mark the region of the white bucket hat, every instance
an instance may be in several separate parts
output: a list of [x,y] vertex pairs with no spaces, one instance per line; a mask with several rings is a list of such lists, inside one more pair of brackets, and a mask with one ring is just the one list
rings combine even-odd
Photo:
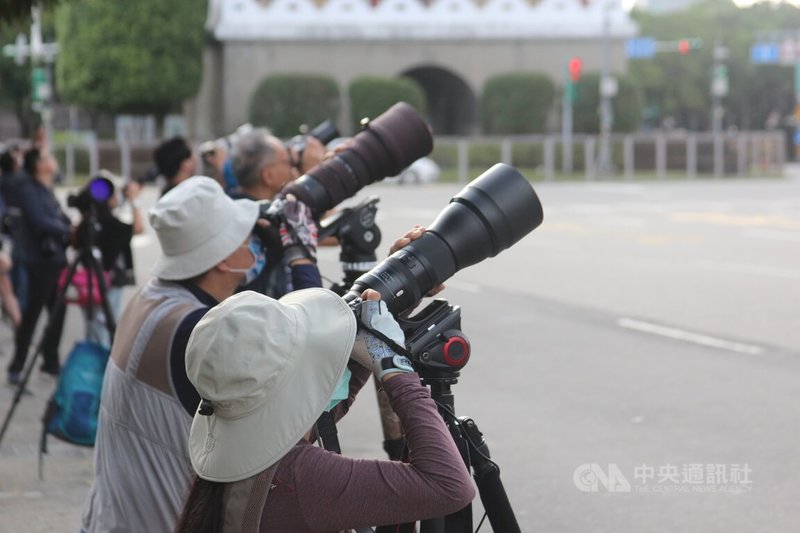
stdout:
[[210,402],[213,414],[195,414],[189,437],[189,453],[194,471],[203,479],[219,482],[234,482],[257,474],[280,460],[308,431],[326,407],[346,367],[356,335],[356,321],[353,311],[339,296],[326,289],[314,288],[289,293],[278,301],[251,291],[236,294],[210,310],[195,327],[187,345],[186,362],[187,375],[205,401]]
[[204,273],[233,253],[253,230],[258,216],[259,208],[256,202],[244,199],[234,201],[226,195],[219,183],[209,177],[195,176],[181,182],[161,198],[149,212],[150,223],[156,232],[162,249],[162,255],[153,269],[153,275],[165,280],[180,280],[189,279]]

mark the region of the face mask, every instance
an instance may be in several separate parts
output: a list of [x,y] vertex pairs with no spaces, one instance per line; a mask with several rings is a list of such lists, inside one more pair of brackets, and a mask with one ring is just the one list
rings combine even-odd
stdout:
[[333,409],[339,402],[347,399],[349,395],[349,383],[351,375],[350,369],[346,368],[344,373],[339,381],[326,410],[329,411]]
[[245,269],[230,269],[230,272],[239,273],[245,273],[245,278],[241,285],[248,285],[258,277],[264,269],[266,264],[266,257],[260,241],[257,237],[251,236],[248,247],[254,258],[253,264],[249,267]]

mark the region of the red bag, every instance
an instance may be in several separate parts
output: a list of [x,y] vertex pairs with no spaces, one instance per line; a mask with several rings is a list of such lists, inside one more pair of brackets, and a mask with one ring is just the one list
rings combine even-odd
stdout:
[[[89,292],[88,285],[89,277],[85,269],[79,268],[75,272],[70,285],[65,294],[65,299],[66,303],[75,303],[83,307],[88,306],[89,300]],[[92,303],[97,306],[102,305],[102,300],[99,286],[99,282],[95,273],[93,271],[92,276]],[[58,291],[61,292],[66,284],[69,268],[64,268],[59,276],[58,285]],[[107,289],[110,285],[110,276],[108,272],[104,272],[103,275]]]

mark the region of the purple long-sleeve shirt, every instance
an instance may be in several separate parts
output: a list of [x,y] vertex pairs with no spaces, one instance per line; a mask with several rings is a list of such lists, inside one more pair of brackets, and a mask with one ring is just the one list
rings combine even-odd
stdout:
[[418,374],[410,373],[394,377],[383,384],[394,410],[403,424],[410,452],[410,463],[376,460],[353,459],[335,454],[305,442],[298,444],[280,461],[262,516],[260,531],[290,533],[319,532],[335,532],[342,529],[401,523],[443,516],[461,509],[473,500],[475,491],[469,474],[439,414],[427,388],[420,384]]

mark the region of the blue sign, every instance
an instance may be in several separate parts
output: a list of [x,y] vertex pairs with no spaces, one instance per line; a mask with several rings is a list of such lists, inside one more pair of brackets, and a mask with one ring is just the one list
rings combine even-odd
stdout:
[[797,128],[794,135],[794,143],[796,146],[800,146],[800,128]]
[[646,38],[637,38],[626,40],[626,54],[629,59],[649,59],[655,56],[656,52],[656,42],[654,38],[644,37]]
[[751,47],[751,61],[755,64],[776,64],[780,62],[780,46],[776,43],[757,43]]

